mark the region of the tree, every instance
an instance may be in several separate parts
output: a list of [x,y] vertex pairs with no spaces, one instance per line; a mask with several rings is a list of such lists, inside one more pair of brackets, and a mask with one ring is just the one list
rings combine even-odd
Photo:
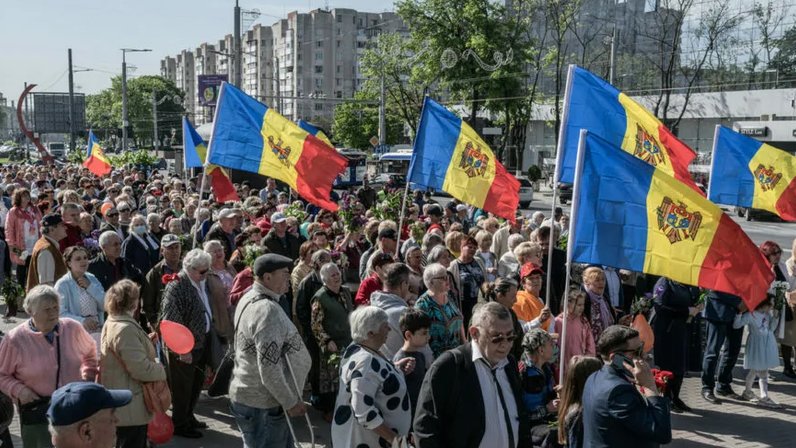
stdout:
[[[375,105],[373,96],[368,96],[367,92],[358,92],[353,101],[347,101],[336,106],[332,126],[332,134],[335,141],[341,143],[347,147],[363,150],[367,150],[372,147],[369,141],[372,136],[377,136],[379,127],[379,114],[377,100]],[[388,108],[386,116],[387,131],[386,144],[395,144],[399,142],[403,134],[403,119],[396,113]]]
[[780,77],[785,78],[791,78],[796,77],[796,25],[786,31],[781,38],[775,40],[777,52],[772,58],[769,67],[778,71]]
[[[128,119],[132,126],[134,139],[139,144],[152,141],[153,133],[152,96],[153,91],[157,100],[167,97],[166,101],[157,106],[158,114],[158,138],[171,134],[171,129],[181,129],[181,119],[185,111],[181,103],[184,93],[171,80],[158,76],[142,76],[128,80],[127,84],[128,102]],[[86,113],[88,125],[96,130],[102,130],[114,132],[119,129],[122,121],[121,77],[117,76],[111,79],[111,86],[97,94],[88,96]]]

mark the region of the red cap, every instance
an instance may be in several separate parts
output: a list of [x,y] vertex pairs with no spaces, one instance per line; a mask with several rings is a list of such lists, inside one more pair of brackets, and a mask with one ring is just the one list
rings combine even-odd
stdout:
[[533,263],[528,262],[523,265],[520,271],[520,275],[521,279],[523,279],[533,274],[537,273],[544,276],[544,272],[540,266]]

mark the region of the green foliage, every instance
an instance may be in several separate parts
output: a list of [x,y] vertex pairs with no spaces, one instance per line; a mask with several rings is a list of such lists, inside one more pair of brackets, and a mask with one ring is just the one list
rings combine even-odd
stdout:
[[[332,127],[332,132],[336,141],[341,143],[347,147],[366,150],[371,147],[369,141],[372,136],[378,136],[379,122],[379,113],[377,104],[362,103],[355,101],[349,101],[340,104],[336,107]],[[388,110],[386,115],[387,129],[386,144],[393,144],[398,143],[403,132],[403,125],[401,119],[396,115]],[[356,100],[376,101],[378,96],[374,97],[368,92],[360,92],[355,95]]]
[[79,150],[73,150],[68,153],[66,158],[69,163],[80,164],[84,162],[86,154],[85,151]]
[[15,307],[19,304],[19,300],[24,297],[25,292],[21,285],[16,280],[13,276],[8,275],[0,287],[0,293],[3,297],[6,304],[9,308]]
[[[152,102],[152,94],[154,90],[157,101],[168,98],[157,106],[158,114],[158,132],[161,139],[165,136],[171,134],[171,128],[181,130],[181,118],[185,110],[180,102],[174,103],[175,97],[179,99],[184,97],[184,93],[170,80],[159,76],[142,76],[128,79],[128,117],[133,129],[133,135],[138,142],[151,141],[153,129]],[[87,96],[86,117],[88,125],[94,129],[118,130],[121,126],[122,114],[121,77],[117,76],[112,78],[110,87],[97,94]]]
[[140,150],[136,151],[130,151],[117,155],[106,155],[111,163],[112,167],[122,167],[127,165],[144,166],[149,166],[157,164],[158,158],[153,154],[146,150]]
[[775,40],[775,45],[778,51],[772,58],[768,68],[777,70],[780,78],[791,78],[796,76],[796,25],[786,31],[781,38]]
[[373,217],[380,221],[391,220],[398,222],[400,218],[401,207],[403,199],[403,190],[398,190],[392,193],[385,193],[384,199],[377,204],[373,210]]
[[528,178],[531,182],[535,182],[541,179],[542,175],[542,172],[540,167],[536,165],[531,165],[528,169],[527,174]]

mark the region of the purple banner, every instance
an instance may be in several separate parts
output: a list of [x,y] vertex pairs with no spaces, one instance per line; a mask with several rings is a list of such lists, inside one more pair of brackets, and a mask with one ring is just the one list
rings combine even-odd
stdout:
[[216,75],[198,75],[198,94],[199,104],[203,106],[215,107],[218,95],[222,82],[228,82],[228,75],[224,74],[220,74]]

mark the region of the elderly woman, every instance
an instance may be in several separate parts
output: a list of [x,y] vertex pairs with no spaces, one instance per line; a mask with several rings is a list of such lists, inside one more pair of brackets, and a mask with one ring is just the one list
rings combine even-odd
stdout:
[[[234,268],[225,260],[223,247],[218,240],[212,240],[204,243],[203,247],[205,252],[211,256],[211,263],[207,278],[207,284],[212,312],[214,329],[219,339],[210,339],[214,345],[212,351],[212,368],[217,368],[225,351],[225,346],[231,339],[233,335],[232,314],[232,306],[229,297],[233,281],[236,275]],[[217,342],[222,343],[217,346]]]
[[[793,369],[792,359],[793,353],[793,347],[796,346],[796,320],[793,319],[796,302],[796,277],[793,268],[793,263],[789,266],[782,261],[782,248],[776,243],[772,241],[766,241],[759,246],[761,251],[771,265],[775,277],[774,281],[786,282],[789,286],[787,290],[786,297],[788,303],[786,306],[790,308],[785,310],[785,329],[784,336],[780,341],[780,349],[784,364],[783,374],[787,377],[792,378],[796,378],[796,373]],[[794,249],[796,249],[796,240],[794,240]],[[796,255],[792,255],[790,262]]]
[[602,268],[595,266],[590,266],[582,273],[583,287],[587,294],[587,301],[585,307],[585,314],[588,319],[592,329],[594,340],[598,341],[599,337],[606,328],[615,323],[616,319],[615,313],[607,298],[604,297],[606,282],[605,276]]
[[73,319],[81,323],[84,327],[98,342],[104,320],[105,298],[105,291],[98,279],[92,274],[87,271],[89,263],[88,252],[84,247],[74,246],[65,249],[64,258],[69,271],[55,283],[55,289],[61,295],[60,310],[61,316]]
[[[556,398],[555,383],[552,361],[555,353],[554,349],[555,343],[551,335],[542,329],[533,329],[523,336],[523,353],[522,360],[526,368],[522,374],[523,392],[523,402],[530,417],[531,435],[533,446],[541,446],[553,428],[550,424],[557,420],[558,402]],[[555,436],[553,440],[557,439],[557,432]]]
[[448,272],[443,265],[435,263],[427,266],[423,275],[424,282],[428,290],[415,302],[415,308],[428,315],[431,320],[431,326],[429,330],[430,339],[429,344],[435,358],[439,357],[445,351],[456,347],[465,342],[464,323],[462,315],[455,303],[449,298],[450,279]]
[[481,289],[487,278],[487,270],[483,263],[479,258],[475,257],[478,247],[477,241],[472,237],[466,236],[461,239],[460,246],[460,255],[456,260],[452,261],[448,270],[451,272],[453,280],[454,290],[457,294],[457,303],[460,308],[465,321],[468,322],[472,314],[472,310],[481,295]]
[[97,371],[97,351],[95,342],[81,324],[72,319],[59,317],[59,294],[53,287],[40,285],[30,290],[24,300],[24,310],[32,317],[10,331],[0,343],[0,390],[18,403],[23,443],[25,448],[50,447],[51,443],[45,413],[49,403],[49,398],[56,389],[68,383],[78,381],[94,381]]
[[403,373],[378,351],[385,342],[390,329],[387,314],[381,309],[371,306],[357,308],[350,316],[349,320],[353,342],[343,353],[340,365],[340,391],[337,397],[331,431],[332,435],[332,445],[338,447],[364,447],[375,448],[392,445],[395,440],[408,436],[411,424],[411,415],[409,399]]
[[19,285],[25,285],[27,281],[27,272],[30,262],[30,255],[36,242],[40,237],[40,229],[39,224],[43,215],[31,202],[30,190],[23,188],[17,188],[14,192],[12,200],[12,207],[7,216],[5,232],[11,261],[16,267],[17,277]]
[[330,359],[332,355],[337,354],[350,344],[351,340],[348,322],[348,317],[353,309],[352,297],[348,288],[342,285],[342,274],[336,264],[329,262],[322,266],[319,273],[324,286],[313,296],[311,306],[311,326],[313,335],[320,350],[319,381],[319,396],[314,406],[324,413],[324,418],[331,423],[334,400],[338,388],[337,363]]
[[478,244],[478,251],[476,255],[483,263],[487,271],[487,282],[493,282],[497,277],[498,265],[498,261],[494,253],[491,252],[492,239],[493,239],[492,233],[485,230],[479,230],[475,236],[475,238]]
[[224,289],[224,295],[226,296],[231,289],[233,281],[237,273],[233,267],[225,260],[224,248],[219,240],[212,240],[204,243],[203,250],[211,256],[211,265],[210,274],[217,278],[221,283]]
[[112,286],[107,293],[106,306],[109,316],[102,333],[100,364],[102,373],[100,383],[110,389],[125,389],[133,392],[133,400],[126,406],[116,409],[117,427],[117,448],[147,448],[147,425],[152,417],[145,404],[142,383],[167,380],[164,366],[156,360],[155,349],[148,335],[136,320],[135,315],[139,306],[139,286],[129,280],[124,279]]
[[175,429],[173,433],[188,438],[200,438],[203,434],[196,430],[203,427],[193,414],[204,380],[204,371],[211,359],[211,328],[216,317],[213,313],[213,308],[207,283],[207,278],[211,263],[211,256],[200,249],[193,249],[186,254],[183,260],[182,267],[177,279],[167,284],[164,290],[161,308],[161,320],[169,320],[183,325],[191,331],[195,342],[193,350],[186,354],[169,353],[169,378],[173,401],[172,406],[172,417]]
[[294,295],[294,304],[299,286],[302,280],[312,273],[313,269],[311,262],[311,258],[313,254],[318,248],[311,242],[308,241],[301,244],[299,251],[299,257],[295,266],[291,273],[291,289]]
[[412,245],[407,247],[404,257],[405,262],[410,271],[409,282],[409,288],[410,296],[406,298],[409,303],[413,303],[417,298],[426,291],[423,281],[423,255],[420,246],[416,245]]
[[508,251],[503,254],[498,263],[498,277],[512,277],[519,278],[519,270],[521,265],[514,254],[514,250],[526,240],[520,233],[509,235],[507,242]]

